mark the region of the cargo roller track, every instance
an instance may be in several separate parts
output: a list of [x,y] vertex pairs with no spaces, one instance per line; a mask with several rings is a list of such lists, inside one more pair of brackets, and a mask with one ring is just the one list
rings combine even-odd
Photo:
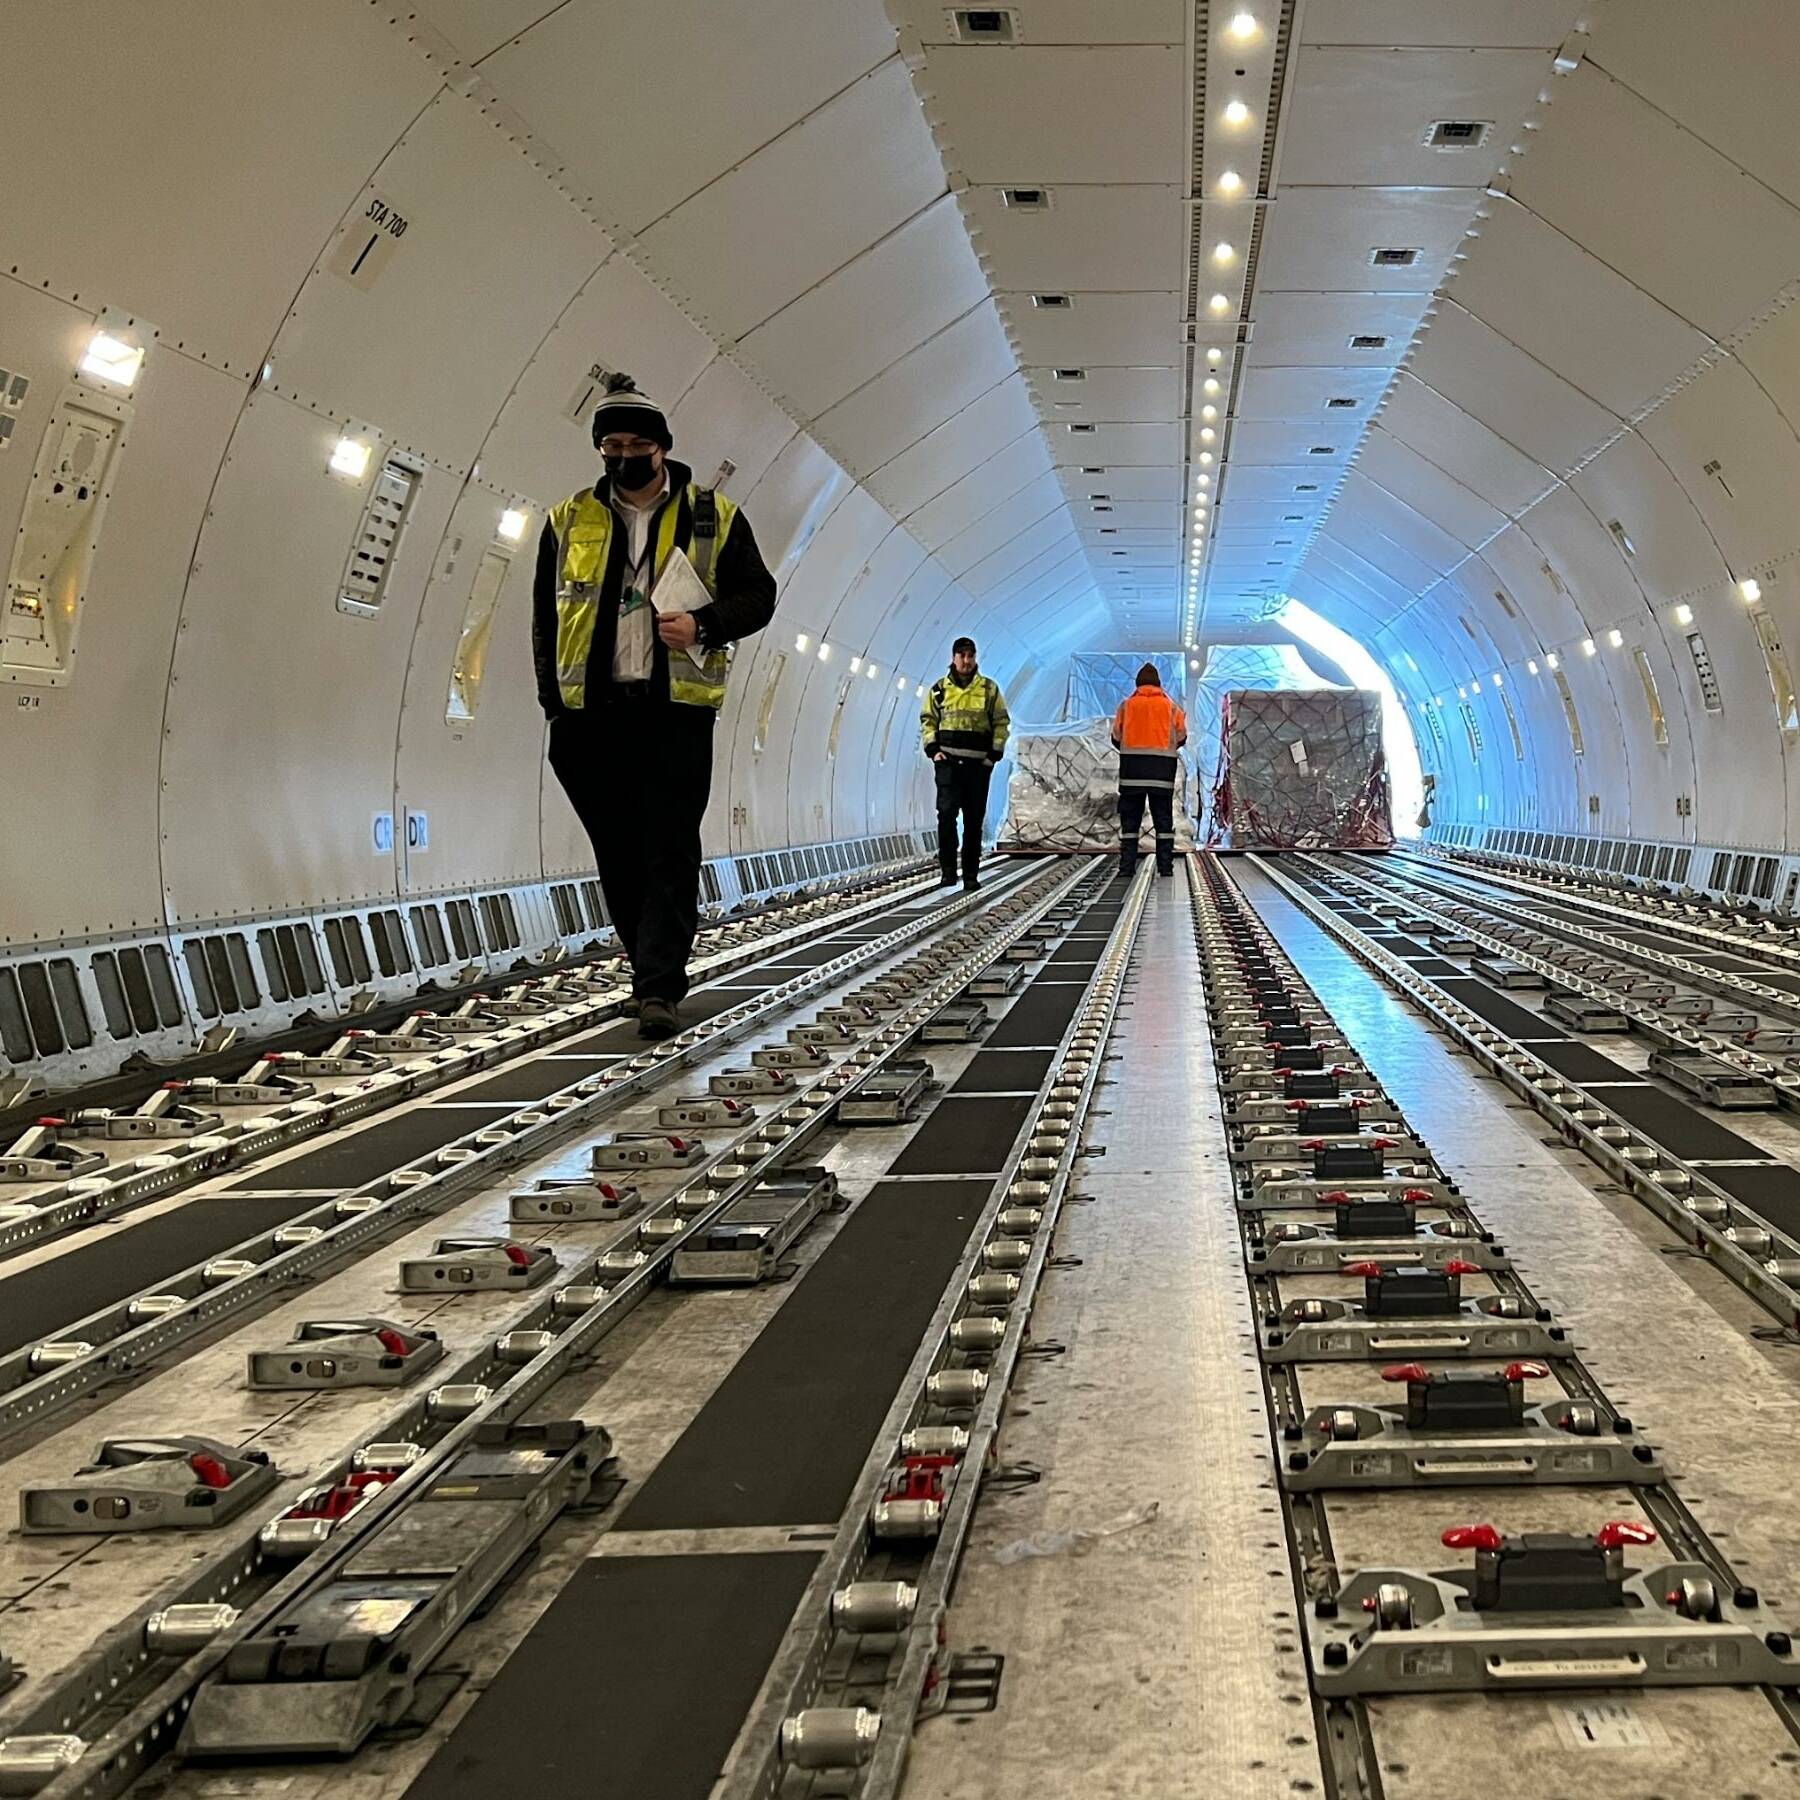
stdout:
[[[657,1281],[672,1252],[693,1239],[736,1196],[775,1167],[790,1163],[831,1116],[835,1103],[889,1063],[916,1038],[919,1027],[965,984],[971,972],[1019,939],[1048,909],[1064,903],[1072,885],[1091,886],[1091,872],[1040,871],[1011,884],[1011,901],[999,882],[984,896],[975,921],[962,935],[966,945],[971,931],[981,942],[946,965],[942,951],[926,952],[931,978],[922,982],[915,1000],[880,1026],[780,1106],[778,1117],[717,1157],[709,1175],[697,1175],[665,1197],[626,1234],[646,1248],[641,1261],[621,1280],[609,1275],[598,1288],[589,1270],[598,1268],[598,1255],[574,1266],[557,1290],[515,1316],[484,1352],[455,1367],[445,1364],[443,1389],[488,1389],[488,1397],[471,1411],[433,1414],[429,1400],[412,1404],[369,1437],[378,1447],[399,1438],[417,1443],[423,1454],[380,1498],[380,1507],[399,1509],[483,1431],[521,1427],[542,1411],[544,1399],[570,1365],[591,1349]],[[84,1743],[79,1762],[42,1791],[54,1793],[118,1793],[148,1761],[164,1751],[204,1675],[236,1641],[231,1633],[176,1663],[146,1650],[147,1610],[125,1622],[78,1667],[65,1672],[53,1696],[31,1681],[0,1705],[18,1727],[77,1736],[85,1720],[98,1741]],[[952,1332],[953,1315],[967,1310],[969,1279],[965,1270],[928,1323],[927,1338],[940,1326],[935,1342],[909,1352],[923,1374],[913,1401],[933,1407],[932,1418],[942,1417],[945,1404],[987,1386],[970,1375],[1009,1370],[1023,1325],[1008,1338],[1008,1327],[993,1325],[1007,1310],[986,1311],[981,1329]],[[323,1578],[310,1562],[271,1583],[252,1544],[220,1557],[212,1570],[158,1596],[158,1612],[175,1605],[229,1604],[242,1615],[245,1632],[310,1580]],[[1048,1143],[1045,1134],[1021,1127],[1003,1181],[984,1172],[979,1186],[995,1196],[987,1214],[990,1230],[1005,1208],[999,1203],[1021,1183],[1039,1184],[1038,1174],[1021,1175],[1034,1135]],[[379,1530],[386,1513],[373,1507],[357,1514],[333,1537],[330,1553],[350,1555],[361,1533]],[[972,1504],[976,1481],[945,1482],[948,1545],[960,1542],[957,1506]],[[993,1253],[997,1263],[981,1263],[993,1273],[1021,1266],[1033,1280],[1042,1255],[1028,1248],[1020,1259],[1012,1249]],[[676,1236],[658,1233],[657,1243],[644,1228],[659,1216],[688,1221]],[[679,1047],[659,1061],[663,1077],[679,1065]],[[1043,993],[1072,992],[1075,985],[1064,976]],[[947,1359],[955,1363],[954,1380],[935,1381]],[[1084,1043],[1092,1041],[1092,1020],[1086,1012],[1080,1021]],[[794,1688],[794,1705],[804,1712],[805,1681]],[[1009,1018],[1035,1005],[1029,989]],[[987,1253],[985,1240],[968,1249],[967,1256],[978,1260]],[[832,981],[823,973],[806,991],[823,991]],[[975,1183],[946,1176],[946,1181],[970,1193]],[[1116,992],[1116,975],[1098,988],[1104,996]],[[1060,1202],[1060,1187],[1053,1181],[1040,1184]],[[995,916],[985,933],[979,928],[991,905]],[[1054,1138],[1073,1154],[1067,1131]],[[1034,1041],[1044,1034],[1027,1026],[1023,1034]],[[783,1008],[796,1004],[804,995],[787,995]],[[958,1229],[965,1239],[970,1221],[959,1218]],[[897,947],[883,938],[880,947],[891,954]],[[1018,1232],[1020,1220],[1015,1215],[1007,1232]],[[905,1734],[898,1722],[889,1741]],[[339,1461],[339,1472],[349,1467],[348,1455]],[[1049,1081],[1039,1099],[1048,1105]],[[847,969],[830,971],[841,981]],[[887,1468],[891,1444],[881,1463]]]
[[[1682,1470],[1663,1467],[1655,1416],[1626,1420],[1583,1357],[1579,1321],[1549,1309],[1512,1262],[1532,1246],[1499,1242],[1484,1220],[1482,1199],[1451,1182],[1311,986],[1256,897],[1266,890],[1337,937],[1328,907],[1265,864],[1249,885],[1211,857],[1190,866],[1195,923],[1236,1176],[1234,1188],[1281,1497],[1327,1793],[1376,1800],[1394,1791],[1534,1796],[1581,1784],[1581,1757],[1564,1760],[1545,1742],[1546,1700],[1575,1697],[1574,1720],[1655,1743],[1663,1719],[1721,1747],[1703,1786],[1665,1757],[1603,1793],[1746,1792],[1770,1769],[1797,1761],[1794,1645],[1779,1621],[1682,1499]],[[1493,1306],[1524,1328],[1547,1331],[1540,1356],[1487,1358],[1455,1350],[1458,1316],[1389,1286],[1399,1270],[1422,1292],[1433,1264],[1460,1272],[1461,1308]],[[1696,1599],[1715,1604],[1704,1630],[1740,1633],[1773,1676],[1770,1685],[1733,1685],[1726,1661],[1697,1677],[1676,1652],[1658,1676],[1659,1631],[1686,1631]],[[1564,1611],[1571,1566],[1610,1560],[1619,1580],[1650,1563],[1685,1567],[1680,1593]],[[1443,1627],[1431,1612],[1443,1580],[1475,1550],[1473,1634]],[[1384,1354],[1372,1337],[1360,1355],[1336,1342],[1362,1314],[1400,1341],[1419,1368],[1376,1380]],[[1432,1423],[1431,1391],[1511,1404],[1515,1418],[1482,1434],[1453,1412]],[[1542,1576],[1563,1599],[1535,1609],[1479,1595],[1508,1569]],[[1588,1628],[1621,1644],[1648,1617],[1636,1671],[1621,1653],[1588,1659],[1560,1647]],[[1485,1517],[1502,1521],[1505,1552],[1471,1528],[1454,1548],[1435,1545],[1438,1529]],[[1516,1417],[1521,1395],[1566,1422],[1559,1432]],[[1562,1533],[1571,1550],[1527,1552],[1518,1532]],[[1336,1163],[1287,1169],[1329,1146]],[[1326,1135],[1288,1145],[1317,1119]],[[1486,1697],[1478,1712],[1456,1696],[1474,1689]],[[1461,1372],[1486,1388],[1444,1386]],[[1296,1080],[1312,1100],[1281,1097]],[[1462,1247],[1460,1266],[1436,1256]],[[1306,1123],[1282,1123],[1304,1104]]]

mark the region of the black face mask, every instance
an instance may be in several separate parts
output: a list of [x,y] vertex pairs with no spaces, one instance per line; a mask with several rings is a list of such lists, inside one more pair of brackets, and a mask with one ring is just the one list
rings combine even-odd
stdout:
[[626,492],[637,492],[651,485],[657,479],[658,471],[652,455],[626,456],[604,455],[603,462],[605,473],[614,487]]

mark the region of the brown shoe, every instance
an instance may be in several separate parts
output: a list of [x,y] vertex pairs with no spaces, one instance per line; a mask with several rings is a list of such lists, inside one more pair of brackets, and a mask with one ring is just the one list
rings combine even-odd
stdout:
[[639,1010],[639,1036],[653,1041],[669,1039],[681,1029],[677,1008],[667,1000],[653,998],[642,1001]]

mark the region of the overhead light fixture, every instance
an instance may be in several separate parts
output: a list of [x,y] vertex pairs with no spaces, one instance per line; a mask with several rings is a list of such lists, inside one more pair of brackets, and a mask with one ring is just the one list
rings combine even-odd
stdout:
[[1236,259],[1236,252],[1234,246],[1228,242],[1222,241],[1213,248],[1212,261],[1216,267],[1225,268],[1232,266]]
[[1591,657],[1597,654],[1597,646],[1595,640],[1590,637],[1583,639],[1581,647],[1584,655]]
[[1232,17],[1226,28],[1227,35],[1239,43],[1244,43],[1251,40],[1257,35],[1259,28],[1256,18],[1249,11],[1240,11]]
[[1535,677],[1539,672],[1539,664],[1533,659],[1527,662],[1528,673]]
[[903,676],[897,677],[897,690],[903,693],[908,684],[907,678]]
[[1201,418],[1209,422],[1217,418],[1217,410],[1216,406],[1209,404],[1204,406],[1201,411]]
[[1206,356],[1207,363],[1215,367],[1221,363],[1223,354],[1221,347],[1214,346],[1208,349]]
[[830,661],[831,647],[827,642],[821,642],[818,648],[818,659],[823,662]]
[[1243,187],[1242,178],[1233,170],[1226,170],[1221,175],[1218,182],[1219,193],[1229,196],[1237,194]]
[[1609,630],[1607,635],[1609,646],[1616,648],[1621,647],[1623,643],[1623,635],[1621,630],[1615,628]]
[[499,537],[509,543],[517,545],[524,538],[529,520],[529,513],[522,509],[510,507],[502,511],[497,529]]
[[1683,603],[1677,605],[1674,609],[1674,616],[1677,624],[1684,627],[1691,624],[1694,615],[1691,607]]
[[860,655],[853,655],[850,662],[850,673],[855,674],[860,673],[862,666],[863,660]]
[[866,673],[869,679],[878,679],[880,672],[878,665],[871,663],[867,665]]
[[1211,464],[1214,460],[1211,452],[1204,451],[1199,454],[1198,460],[1203,464]]
[[811,640],[807,634],[801,633],[796,635],[795,646],[797,652],[804,653],[810,649]]
[[346,435],[336,441],[328,466],[332,473],[353,480],[360,480],[366,472],[372,453],[372,445],[361,439]]
[[1547,667],[1553,671],[1558,670],[1560,666],[1559,657],[1554,653],[1548,653],[1545,659]]
[[1457,689],[1457,693],[1459,700],[1466,700],[1468,696],[1466,686],[1459,685]]
[[145,353],[143,347],[128,343],[106,331],[99,331],[90,340],[80,362],[81,371],[127,389],[134,384],[142,365]]
[[1203,393],[1216,396],[1220,391],[1220,382],[1214,377],[1208,377],[1203,384]]
[[1216,439],[1216,432],[1210,427],[1202,427],[1199,435],[1201,442],[1210,443]]
[[1502,676],[1500,672],[1494,672],[1491,676],[1491,685],[1498,690],[1502,685]]
[[1216,314],[1222,314],[1229,309],[1230,303],[1228,296],[1220,292],[1212,295],[1208,301],[1209,310]]
[[1235,128],[1241,128],[1249,122],[1250,116],[1249,108],[1243,101],[1234,99],[1226,105],[1223,114],[1224,123]]
[[1738,582],[1738,589],[1741,596],[1746,603],[1755,603],[1761,599],[1761,590],[1759,582],[1752,578],[1746,578]]
[[1204,488],[1211,485],[1211,476],[1206,474],[1202,474],[1197,478],[1200,486]]

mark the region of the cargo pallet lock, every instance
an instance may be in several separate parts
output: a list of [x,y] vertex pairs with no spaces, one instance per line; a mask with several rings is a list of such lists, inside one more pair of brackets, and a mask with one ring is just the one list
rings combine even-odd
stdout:
[[834,1174],[821,1166],[787,1168],[771,1173],[732,1205],[700,1237],[675,1250],[668,1274],[670,1285],[756,1284],[774,1275],[783,1256],[822,1212],[838,1203],[838,1183]]
[[398,1388],[409,1384],[443,1359],[444,1348],[436,1333],[375,1318],[306,1321],[298,1326],[287,1346],[249,1352],[247,1386],[257,1391],[327,1391],[346,1388]]
[[869,1076],[855,1092],[838,1103],[837,1116],[839,1123],[889,1125],[908,1123],[916,1118],[927,1095],[940,1085],[933,1078],[931,1064],[922,1060],[897,1061]]
[[1736,1068],[1716,1057],[1701,1053],[1687,1053],[1658,1049],[1652,1051],[1648,1063],[1649,1071],[1688,1091],[1710,1106],[1722,1109],[1772,1109],[1781,1103],[1774,1087],[1760,1074]]
[[1544,1016],[1575,1031],[1585,1033],[1625,1033],[1631,1029],[1631,1021],[1624,1013],[1609,1003],[1596,997],[1560,990],[1551,993],[1544,1003]]
[[1244,1222],[1247,1261],[1252,1274],[1346,1273],[1351,1264],[1373,1261],[1389,1268],[1411,1264],[1440,1269],[1457,1260],[1489,1273],[1512,1267],[1503,1245],[1462,1214],[1420,1222],[1416,1209],[1431,1199],[1427,1189],[1403,1188],[1390,1191],[1359,1194],[1346,1189],[1328,1189],[1318,1195],[1315,1205],[1333,1214],[1327,1224],[1290,1220],[1268,1221],[1264,1215],[1251,1212]]
[[1500,989],[1545,989],[1548,981],[1542,974],[1526,965],[1508,958],[1492,956],[1477,956],[1470,961],[1470,972]]
[[[1549,1360],[1516,1360],[1503,1370],[1432,1369],[1417,1360],[1383,1370],[1384,1379],[1407,1386],[1405,1405],[1337,1404],[1301,1409],[1292,1364],[1265,1355],[1264,1376],[1276,1412],[1281,1486],[1317,1544],[1306,1624],[1314,1689],[1324,1698],[1415,1692],[1721,1683],[1800,1687],[1791,1638],[1750,1590],[1690,1555],[1646,1571],[1626,1567],[1626,1548],[1656,1542],[1654,1527],[1631,1520],[1606,1524],[1590,1539],[1559,1532],[1507,1537],[1491,1525],[1454,1527],[1443,1534],[1445,1545],[1476,1550],[1473,1571],[1362,1570],[1346,1583],[1332,1576],[1328,1528],[1315,1496],[1333,1490],[1594,1483],[1636,1486],[1649,1507],[1667,1507],[1690,1553],[1711,1548],[1673,1494],[1657,1452],[1602,1398],[1565,1337],[1521,1287],[1493,1298],[1558,1337],[1553,1351],[1567,1392],[1545,1403],[1526,1404],[1523,1384],[1550,1375]],[[1264,1339],[1301,1319],[1340,1330],[1346,1319],[1385,1313],[1424,1333],[1455,1328],[1468,1261],[1439,1270],[1385,1267],[1373,1260],[1338,1267],[1365,1280],[1363,1302],[1306,1299],[1263,1315]],[[1272,1292],[1269,1239],[1331,1244],[1322,1227],[1298,1227],[1240,1206],[1252,1289],[1267,1301]],[[1372,1748],[1344,1750],[1358,1779]],[[1332,1741],[1365,1744],[1366,1734],[1352,1732]],[[1203,950],[1210,936],[1197,912]],[[1241,1185],[1256,1171],[1239,1167]]]
[[104,1534],[158,1530],[212,1529],[228,1522],[277,1485],[278,1472],[263,1453],[248,1452],[199,1435],[106,1440],[93,1459],[65,1480],[21,1487],[19,1532],[23,1534]]
[[[530,1425],[483,1424],[441,1474],[375,1531],[328,1580],[303,1592],[260,1631],[234,1644],[197,1693],[178,1748],[191,1759],[268,1755],[350,1755],[379,1727],[399,1724],[420,1699],[417,1671],[424,1670],[481,1600],[495,1589],[560,1513],[585,1501],[595,1476],[612,1452],[608,1432],[577,1420]],[[382,1470],[359,1494],[380,1494],[404,1469]],[[318,1502],[320,1519],[341,1519],[328,1499]]]

